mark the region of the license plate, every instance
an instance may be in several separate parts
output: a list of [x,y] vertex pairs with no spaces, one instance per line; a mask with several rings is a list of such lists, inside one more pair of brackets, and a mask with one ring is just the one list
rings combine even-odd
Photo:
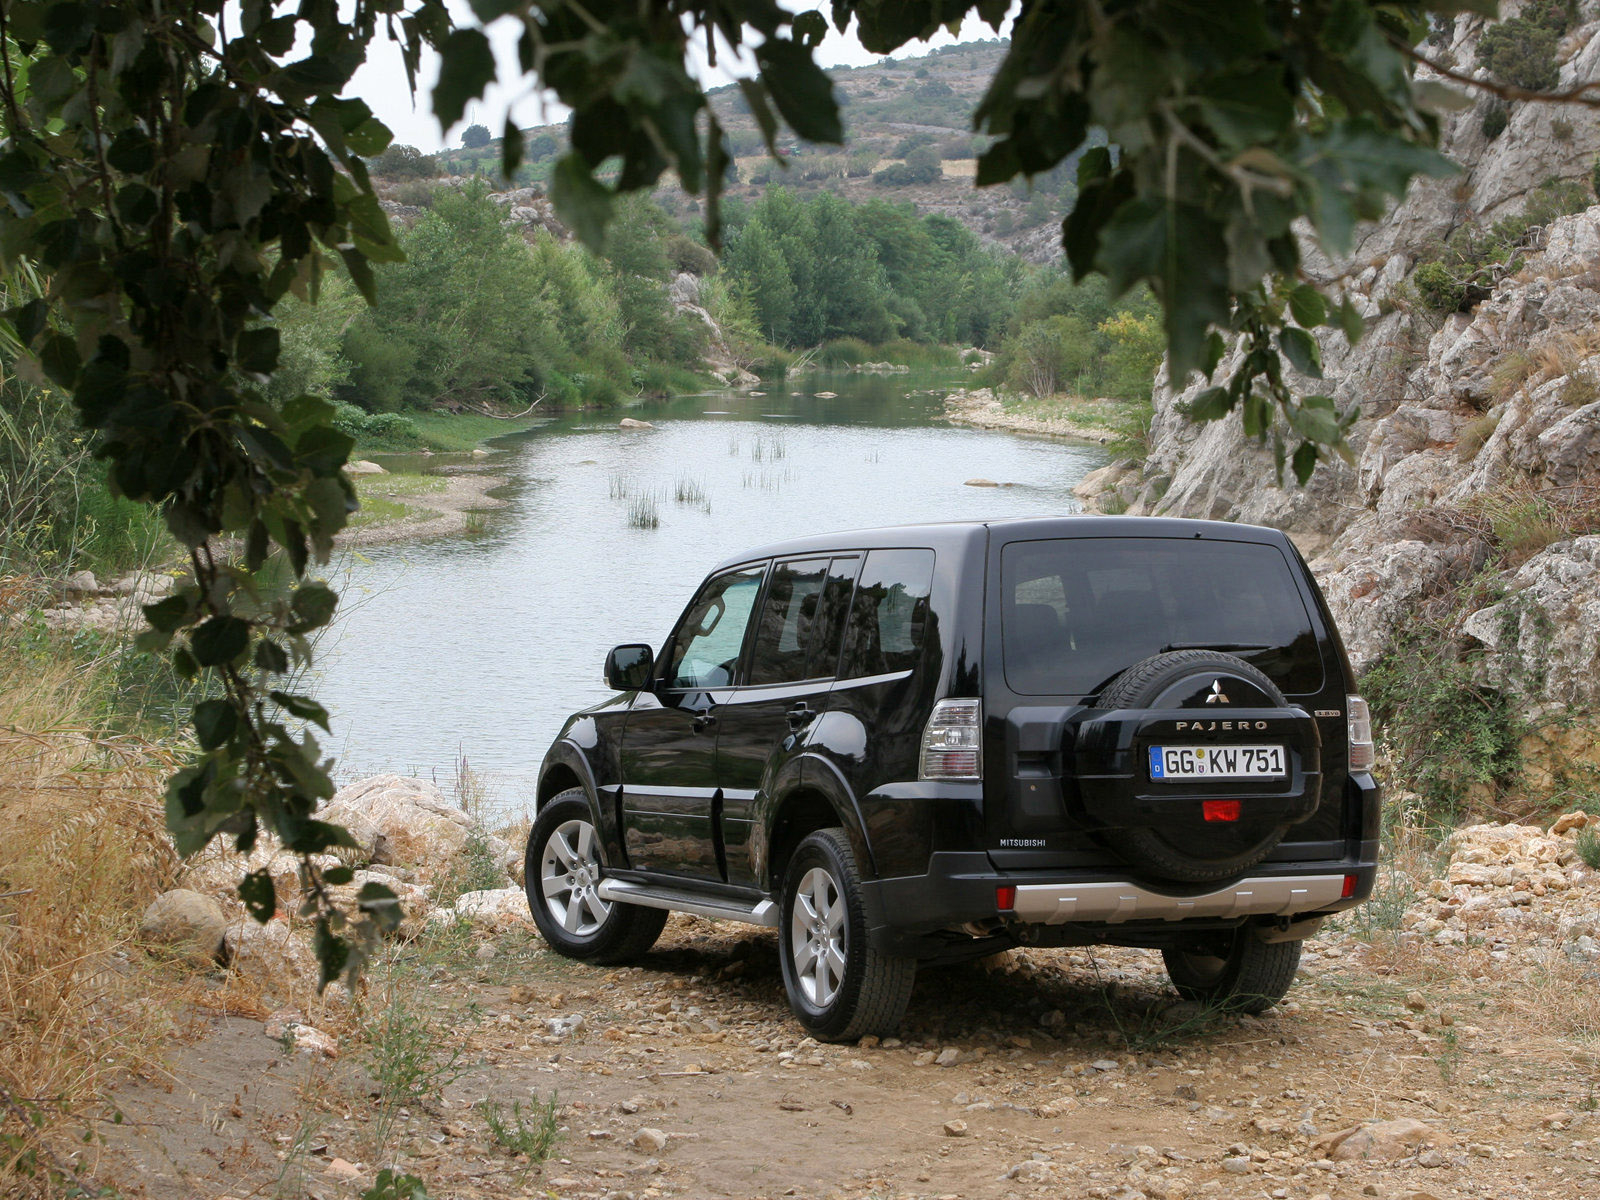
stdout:
[[1148,748],[1151,780],[1196,779],[1216,780],[1284,778],[1287,774],[1285,746],[1279,745],[1163,746],[1155,745]]

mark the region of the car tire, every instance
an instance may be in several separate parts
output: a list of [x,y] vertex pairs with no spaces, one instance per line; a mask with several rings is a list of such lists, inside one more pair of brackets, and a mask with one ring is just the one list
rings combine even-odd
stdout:
[[899,1027],[911,995],[917,964],[914,958],[883,954],[868,945],[858,869],[847,835],[841,828],[825,828],[803,839],[788,862],[783,884],[779,944],[782,975],[791,1008],[802,1025],[819,1041],[850,1041],[867,1034],[889,1035]]
[[1302,941],[1292,940],[1270,943],[1261,941],[1245,929],[1234,931],[1230,943],[1216,948],[1226,954],[1208,955],[1177,949],[1163,950],[1163,957],[1169,976],[1181,996],[1224,1011],[1254,1014],[1263,1013],[1281,1000],[1292,985],[1300,962]]
[[604,874],[605,862],[600,836],[585,791],[574,787],[551,798],[539,811],[531,829],[525,854],[524,888],[535,924],[551,948],[568,957],[604,965],[633,961],[648,951],[662,932],[668,913],[663,910],[601,899],[594,890]]

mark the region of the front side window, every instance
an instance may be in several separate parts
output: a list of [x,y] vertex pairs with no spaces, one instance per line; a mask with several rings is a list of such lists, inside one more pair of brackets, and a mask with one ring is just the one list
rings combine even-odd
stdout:
[[735,682],[747,627],[760,590],[764,566],[733,571],[710,580],[696,599],[671,642],[663,677],[667,688],[704,688],[730,686]]
[[1100,690],[1127,666],[1168,649],[1212,648],[1236,654],[1267,674],[1286,695],[1304,695],[1320,691],[1324,679],[1320,651],[1290,563],[1278,548],[1254,543],[1162,538],[1082,538],[1010,543],[1002,550],[1002,632],[1006,681],[1012,690],[1023,695],[1087,695]]
[[839,673],[841,679],[859,678],[911,669],[916,665],[927,625],[935,552],[921,548],[870,551],[861,569],[850,612]]

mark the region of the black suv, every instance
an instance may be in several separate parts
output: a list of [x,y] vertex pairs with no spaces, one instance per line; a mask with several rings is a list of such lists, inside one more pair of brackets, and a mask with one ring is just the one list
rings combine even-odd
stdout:
[[1259,1013],[1290,987],[1304,940],[1327,915],[1365,900],[1375,879],[1379,813],[1369,721],[1336,630],[1307,566],[1284,534],[1266,528],[1187,520],[1081,516],[888,528],[794,540],[727,559],[702,584],[662,649],[626,644],[609,653],[604,678],[620,694],[569,719],[543,762],[525,880],[533,917],[552,947],[574,958],[619,963],[650,948],[669,909],[777,927],[786,992],[799,1021],[818,1038],[840,1040],[894,1029],[906,1008],[918,962],[948,962],[1016,946],[1111,944],[1160,949],[1177,990],[1187,998]]

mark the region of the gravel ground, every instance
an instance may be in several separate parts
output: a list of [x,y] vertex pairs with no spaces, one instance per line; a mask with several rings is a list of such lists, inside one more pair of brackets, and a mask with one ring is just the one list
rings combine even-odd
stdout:
[[[773,934],[677,915],[641,968],[597,969],[553,956],[523,928],[459,938],[452,948],[375,975],[364,997],[366,1033],[352,1013],[338,1023],[339,1057],[291,1052],[253,1019],[213,1017],[204,1036],[174,1055],[170,1077],[130,1084],[115,1098],[128,1123],[109,1130],[96,1172],[131,1196],[357,1196],[390,1161],[422,1178],[431,1197],[557,1197],[574,1200],[680,1197],[1083,1197],[1143,1200],[1380,1196],[1401,1200],[1600,1196],[1594,969],[1555,952],[1549,940],[1438,942],[1403,925],[1377,929],[1327,930],[1309,946],[1300,981],[1285,1004],[1264,1017],[1210,1017],[1169,990],[1157,955],[1133,951],[1015,951],[996,960],[922,973],[901,1038],[835,1047],[807,1040],[783,1005]],[[379,1150],[374,1050],[399,1011],[423,1022],[430,1065],[416,1101],[388,1111],[393,1131]],[[543,1164],[498,1144],[485,1122],[485,1100],[505,1117],[556,1095],[561,1136]],[[1329,1139],[1360,1122],[1405,1120],[1422,1126],[1380,1126],[1362,1158]]]

